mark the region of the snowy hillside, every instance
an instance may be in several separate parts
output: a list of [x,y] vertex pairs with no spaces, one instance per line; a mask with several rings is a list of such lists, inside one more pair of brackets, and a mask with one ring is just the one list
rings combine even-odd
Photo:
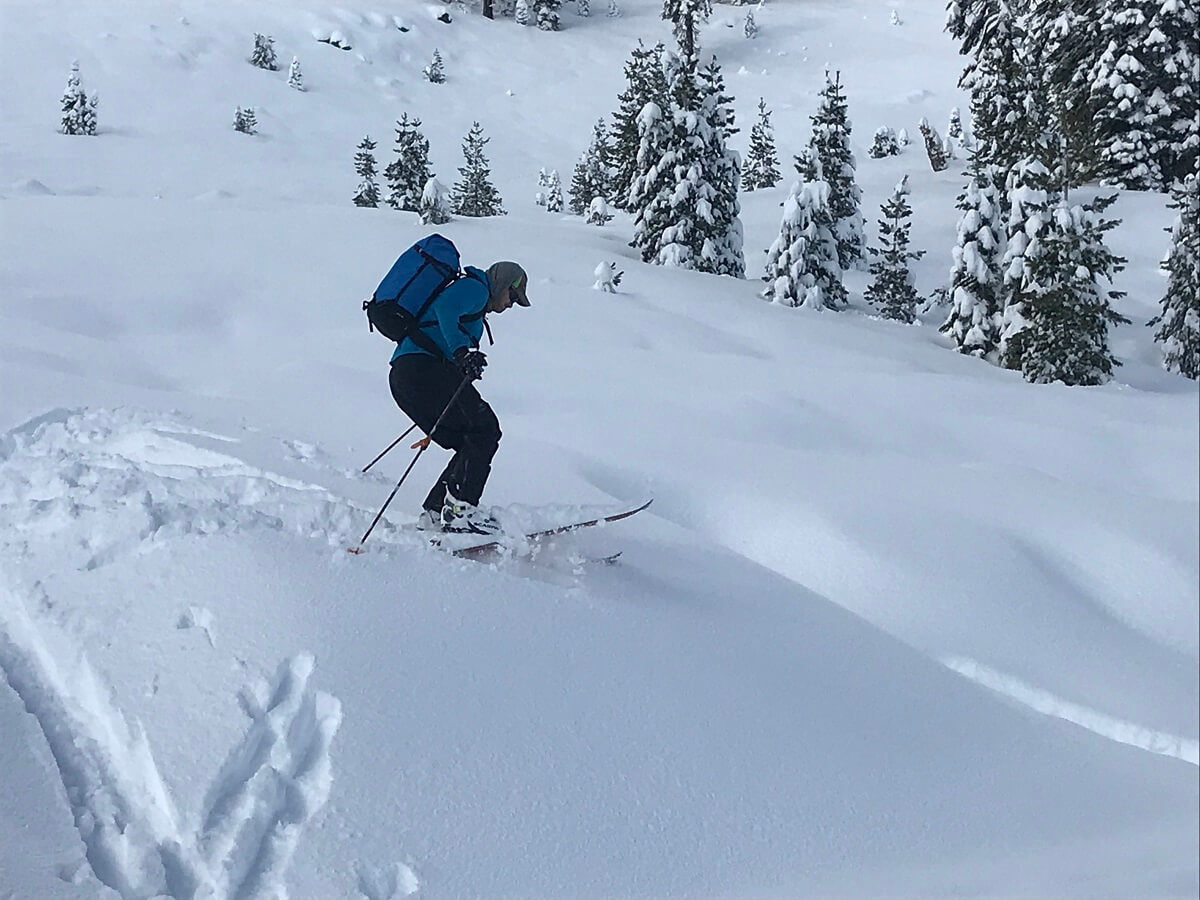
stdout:
[[[539,167],[569,175],[597,119],[613,112],[631,47],[670,37],[653,0],[623,0],[620,18],[563,10],[564,31],[552,35],[452,5],[400,2],[384,6],[30,0],[3,4],[0,103],[0,759],[0,898],[201,898],[1196,896],[1200,831],[1200,433],[1196,384],[1162,371],[1146,322],[1156,312],[1170,217],[1160,194],[1122,195],[1112,246],[1127,259],[1113,349],[1124,364],[1104,388],[1042,386],[948,349],[936,310],[909,328],[874,317],[861,302],[866,273],[850,273],[851,311],[824,314],[763,303],[758,278],[827,64],[844,73],[870,237],[880,201],[909,174],[921,293],[945,285],[962,165],[932,174],[919,146],[880,161],[865,154],[876,127],[908,128],[966,106],[940,3],[776,0],[757,10],[758,38],[743,37],[744,9],[719,5],[701,40],[721,60],[745,145],[760,96],[770,105],[788,182],[743,197],[748,281],[637,263],[626,215],[599,229],[533,204]],[[366,476],[358,470],[409,425],[387,393],[387,343],[368,332],[359,306],[402,249],[427,232],[412,214],[352,207],[354,146],[369,132],[385,162],[396,118],[421,117],[439,179],[452,183],[464,134],[479,120],[507,217],[455,220],[442,228],[473,265],[514,258],[529,270],[532,307],[497,316],[482,390],[505,431],[485,500],[515,518],[655,502],[632,520],[555,539],[535,557],[462,561],[426,547],[407,528],[445,457],[437,448],[422,459],[360,557],[348,555],[411,457],[397,448]],[[96,137],[57,134],[58,100],[73,59],[100,102]],[[255,31],[273,35],[283,70],[269,73],[247,63]],[[593,269],[607,259],[626,272],[615,295],[592,290]],[[256,108],[258,135],[232,130],[235,106]],[[421,77],[435,46],[446,60],[445,85]],[[303,65],[305,92],[286,85],[292,56]],[[615,566],[588,561],[622,550]]]

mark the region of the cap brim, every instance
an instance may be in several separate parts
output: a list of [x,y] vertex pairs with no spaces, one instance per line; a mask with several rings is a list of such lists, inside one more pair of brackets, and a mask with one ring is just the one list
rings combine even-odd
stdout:
[[532,306],[526,294],[524,286],[522,285],[512,288],[513,292],[516,296],[516,303],[521,306],[526,307]]

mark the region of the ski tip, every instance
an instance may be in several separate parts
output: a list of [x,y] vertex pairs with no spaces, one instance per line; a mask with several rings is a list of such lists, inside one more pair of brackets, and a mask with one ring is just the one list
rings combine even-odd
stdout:
[[360,555],[365,552],[362,547],[348,547],[346,552],[356,555]]

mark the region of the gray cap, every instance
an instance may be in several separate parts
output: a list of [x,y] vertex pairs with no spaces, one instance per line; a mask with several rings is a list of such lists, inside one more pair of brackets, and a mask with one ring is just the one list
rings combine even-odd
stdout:
[[528,277],[523,267],[513,261],[498,261],[490,266],[486,271],[489,282],[491,297],[496,298],[503,296],[503,292],[511,288],[517,304],[526,307],[531,305],[526,292]]

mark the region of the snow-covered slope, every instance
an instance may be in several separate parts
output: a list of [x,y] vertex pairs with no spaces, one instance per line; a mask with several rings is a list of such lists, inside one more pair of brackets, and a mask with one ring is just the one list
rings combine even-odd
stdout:
[[[4,32],[22,37],[0,57],[0,224],[0,669],[0,896],[347,897],[888,896],[1187,896],[1197,893],[1198,453],[1196,386],[1161,372],[1144,323],[1156,308],[1167,217],[1160,197],[1123,196],[1114,244],[1127,259],[1118,381],[1099,390],[1038,386],[947,350],[934,328],[768,307],[747,283],[643,266],[631,260],[625,219],[598,230],[532,205],[538,167],[570,168],[621,87],[620,65],[636,40],[666,38],[656,3],[625,0],[621,19],[564,17],[569,30],[551,35],[417,3],[351,10],[314,4],[127,3],[114,11],[47,1],[4,5]],[[353,146],[369,130],[384,149],[401,111],[421,116],[441,179],[452,182],[462,134],[478,118],[510,216],[446,226],[470,263],[515,257],[531,271],[533,307],[498,317],[484,390],[506,432],[486,499],[517,511],[552,502],[615,506],[654,495],[652,509],[625,524],[560,540],[534,561],[460,562],[420,547],[404,531],[439,463],[424,458],[362,558],[347,555],[408,460],[400,449],[365,477],[357,470],[407,426],[386,392],[386,344],[367,332],[358,305],[402,248],[424,232],[411,216],[351,207]],[[924,293],[945,277],[958,172],[930,174],[917,148],[882,162],[864,154],[873,128],[945,120],[959,61],[940,30],[940,4],[777,3],[761,8],[757,41],[742,38],[739,11],[720,6],[705,38],[722,60],[746,135],[759,95],[768,99],[784,159],[800,148],[826,61],[846,74],[868,218],[901,174],[911,172]],[[71,58],[101,97],[101,134],[92,140],[56,135],[57,103]],[[750,273],[776,230],[784,185],[743,202]],[[245,63],[254,30],[273,33],[283,62],[300,57],[308,92]],[[627,272],[616,296],[590,290],[593,267],[615,258]],[[256,106],[262,134],[249,139],[229,127],[235,105]],[[446,86],[419,79],[435,44],[448,62]],[[337,29],[354,48],[344,52],[313,39]],[[623,549],[617,567],[583,559]]]

